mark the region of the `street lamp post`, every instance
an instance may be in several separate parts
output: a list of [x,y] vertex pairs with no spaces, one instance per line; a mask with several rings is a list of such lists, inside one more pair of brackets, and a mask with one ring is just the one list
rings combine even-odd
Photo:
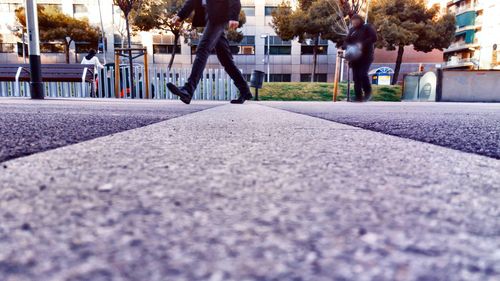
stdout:
[[25,6],[26,14],[28,35],[29,49],[30,78],[31,92],[31,99],[44,99],[44,93],[41,70],[40,46],[39,45],[38,20],[36,0],[26,0],[26,8]]
[[260,36],[262,37],[260,38],[266,38],[267,54],[266,58],[267,64],[267,82],[270,82],[270,35],[268,34],[264,34]]
[[98,0],[99,16],[100,16],[101,32],[103,53],[103,60],[105,65],[106,63],[106,59],[107,51],[105,38],[105,34],[103,20],[102,15],[101,4],[100,0]]
[[[26,41],[25,31],[23,26],[21,25],[19,25],[14,27],[10,30],[13,32],[21,32],[22,47],[22,51],[23,61],[25,65],[27,62],[26,51],[25,47]],[[19,53],[19,48],[18,51]]]
[[22,27],[21,31],[22,29],[22,51],[24,64],[28,63],[27,62],[26,51],[25,44],[26,46],[26,38],[24,29]]

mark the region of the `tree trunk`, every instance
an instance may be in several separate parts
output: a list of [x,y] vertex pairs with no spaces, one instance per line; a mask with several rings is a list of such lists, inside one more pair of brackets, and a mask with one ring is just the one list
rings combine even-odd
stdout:
[[[131,48],[131,35],[128,14],[126,14],[125,17],[127,34],[128,52],[129,60],[129,64],[130,70],[129,68],[130,81],[130,85],[129,85],[132,98],[135,98],[136,96],[134,84],[134,77],[133,60]],[[127,93],[125,93],[126,97]],[[127,91],[128,93],[128,88]]]
[[127,14],[125,18],[126,24],[127,40],[127,44],[128,48],[131,48],[131,37],[130,26],[128,16]]
[[169,62],[168,69],[170,70],[172,67],[175,59],[177,46],[179,45],[179,41],[180,35],[178,33],[174,33],[174,49]]
[[394,85],[397,84],[399,77],[399,75],[403,58],[404,50],[404,45],[400,45],[398,48],[398,51],[396,63],[392,84]]
[[316,80],[317,59],[318,53],[319,39],[320,35],[318,34],[314,39],[313,57],[313,69],[311,77],[311,82],[315,82]]
[[70,42],[65,42],[65,48],[66,64],[69,64],[70,62]]

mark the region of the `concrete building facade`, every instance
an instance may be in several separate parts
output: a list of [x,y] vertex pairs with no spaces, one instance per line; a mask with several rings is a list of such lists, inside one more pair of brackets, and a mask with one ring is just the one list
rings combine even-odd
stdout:
[[499,52],[498,45],[500,45],[500,1],[496,0],[453,0],[446,3],[447,10],[456,16],[457,27],[455,35],[455,41],[445,52],[446,68],[481,69],[500,69],[500,64],[498,58]]
[[[280,4],[283,0],[242,0],[242,8],[247,17],[247,22],[241,30],[245,36],[243,42],[233,45],[233,51],[236,62],[248,78],[253,70],[259,70],[267,72],[267,43],[269,42],[270,55],[269,56],[270,81],[310,81],[313,64],[312,46],[295,41],[284,41],[277,37],[271,25],[273,9]],[[113,59],[113,48],[123,46],[125,35],[124,21],[119,8],[113,5],[111,0],[38,0],[39,5],[55,5],[68,15],[88,18],[91,24],[103,28],[105,35],[107,52],[99,55],[101,59],[111,63]],[[149,61],[159,65],[166,65],[170,59],[172,53],[176,51],[175,68],[189,68],[193,62],[196,42],[187,43],[183,40],[180,48],[176,50],[173,45],[173,36],[158,31],[156,32],[142,32],[135,35],[132,41],[135,47],[144,47],[148,49]],[[23,0],[0,0],[0,63],[18,63],[23,61],[23,50],[20,37],[14,34],[19,28],[16,23],[14,11],[23,5]],[[318,59],[317,73],[319,81],[333,81],[337,51],[334,44],[328,41],[321,41]],[[408,48],[406,53],[409,60],[404,62],[402,68],[402,73],[416,71],[420,62],[431,68],[443,61],[440,51],[429,54],[415,52],[412,48]],[[42,47],[42,60],[46,63],[65,63],[64,49],[61,44],[57,42],[43,42]],[[71,63],[79,62],[86,53],[85,42],[76,42],[70,48]],[[374,67],[385,66],[394,67],[393,62],[387,60],[395,54],[378,51],[375,62]],[[214,68],[221,68],[217,58],[213,55],[209,60],[208,66]]]

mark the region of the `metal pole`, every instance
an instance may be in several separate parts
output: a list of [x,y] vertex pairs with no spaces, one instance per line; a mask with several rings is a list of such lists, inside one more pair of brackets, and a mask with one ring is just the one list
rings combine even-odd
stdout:
[[107,53],[105,41],[105,35],[103,21],[102,15],[101,6],[100,0],[98,0],[99,12],[101,27],[101,32],[103,48],[103,55],[104,53],[103,59],[105,65],[107,62],[106,57]]
[[150,93],[149,89],[150,85],[149,80],[149,72],[148,57],[148,53],[146,47],[144,50],[144,75],[143,79],[145,84],[145,98],[148,99],[150,98]]
[[25,32],[23,28],[22,31],[22,49],[24,64],[27,64],[26,49],[25,47],[26,43]]
[[347,82],[347,101],[350,102],[351,100],[351,78],[350,74],[351,70],[350,64],[348,67]]
[[267,38],[267,82],[271,82],[270,79],[270,36],[268,33]]
[[42,80],[41,66],[40,49],[39,43],[38,22],[37,7],[36,0],[26,0],[25,5],[28,34],[29,46],[30,79],[31,89],[31,99],[44,99],[44,92]]

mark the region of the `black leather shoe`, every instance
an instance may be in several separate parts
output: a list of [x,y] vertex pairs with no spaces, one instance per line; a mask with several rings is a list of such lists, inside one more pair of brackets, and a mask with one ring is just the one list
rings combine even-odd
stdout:
[[366,102],[368,102],[372,100],[372,94],[370,93],[366,94],[365,95],[363,101]]
[[243,94],[237,99],[231,101],[231,104],[242,104],[247,100],[251,100],[253,97],[251,93],[246,93],[248,94]]
[[351,101],[355,103],[359,103],[363,102],[363,98],[362,96],[358,96],[356,95],[354,99]]
[[191,94],[184,88],[183,87],[179,88],[173,84],[172,83],[168,83],[167,86],[168,89],[174,94],[180,97],[180,100],[186,104],[190,104],[190,103],[192,99],[192,94]]

